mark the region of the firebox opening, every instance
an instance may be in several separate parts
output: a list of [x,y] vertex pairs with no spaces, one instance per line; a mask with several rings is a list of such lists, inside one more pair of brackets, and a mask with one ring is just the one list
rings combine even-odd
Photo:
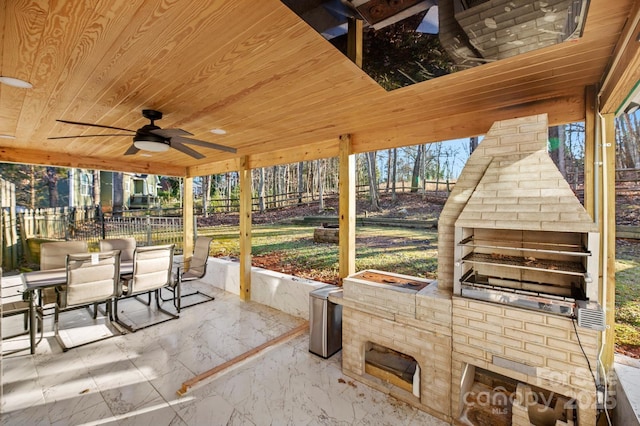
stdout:
[[575,400],[538,387],[519,382],[512,378],[467,364],[464,369],[464,374],[461,386],[461,414],[459,419],[462,423],[470,425],[480,425],[505,426],[513,424],[531,424],[537,426],[554,426],[558,420],[564,424],[571,420],[577,426],[577,416]]
[[420,371],[418,363],[413,357],[386,347],[368,341],[365,348],[365,373],[403,390],[413,394],[419,397],[419,381]]

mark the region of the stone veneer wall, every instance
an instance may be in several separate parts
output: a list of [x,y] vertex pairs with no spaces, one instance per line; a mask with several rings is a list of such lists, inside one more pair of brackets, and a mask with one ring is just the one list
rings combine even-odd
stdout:
[[[343,315],[342,319],[343,339],[342,360],[344,373],[377,389],[391,394],[413,405],[446,421],[450,421],[451,393],[451,297],[449,292],[439,290],[437,283],[431,283],[426,287],[419,291],[371,283],[359,278],[346,278],[343,283]],[[388,387],[365,374],[365,349],[370,342],[392,349],[413,357],[420,365],[420,398],[406,392]],[[384,272],[401,278],[406,276]],[[416,281],[428,281],[412,277]]]
[[[596,420],[595,385],[589,367],[580,347],[571,319],[555,315],[536,312],[453,296],[453,335],[452,367],[452,415],[455,419],[461,413],[459,384],[461,380],[465,364],[470,364],[571,398],[575,397],[579,404],[579,422],[581,426],[594,425]],[[579,338],[595,375],[596,361],[599,345],[599,332],[578,327]]]
[[[348,335],[348,342],[343,339],[342,363],[344,373],[384,392],[388,392],[401,399],[429,413],[446,421],[450,421],[451,393],[450,373],[451,369],[451,337],[424,328],[424,323],[418,324],[410,318],[396,317],[396,320],[384,318],[343,305],[343,316],[342,320],[343,336]],[[377,382],[366,379],[364,357],[366,345],[370,342],[401,352],[414,358],[420,367],[420,398],[393,391]]]
[[[453,290],[454,244],[454,233],[455,223],[477,186],[494,157],[535,152],[546,148],[548,137],[547,114],[537,115],[496,122],[492,126],[482,142],[474,151],[468,160],[440,215],[438,223],[438,281],[440,289]],[[499,203],[500,199],[494,200]]]

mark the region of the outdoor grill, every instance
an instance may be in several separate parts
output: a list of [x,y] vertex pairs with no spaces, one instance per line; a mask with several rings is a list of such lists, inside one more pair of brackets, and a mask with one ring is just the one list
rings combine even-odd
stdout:
[[563,315],[570,317],[576,315],[576,301],[598,300],[593,278],[597,279],[597,251],[592,248],[598,244],[597,233],[560,232],[472,228],[456,228],[456,282],[460,296]]

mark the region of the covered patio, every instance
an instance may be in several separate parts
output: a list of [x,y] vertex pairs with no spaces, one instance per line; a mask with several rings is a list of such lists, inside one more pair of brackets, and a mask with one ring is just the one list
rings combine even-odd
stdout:
[[[237,294],[220,293],[217,300],[185,311],[183,318],[143,331],[60,355],[53,346],[41,345],[35,356],[3,359],[3,419],[44,423],[137,422],[136,416],[149,416],[149,422],[198,424],[201,417],[222,423],[367,424],[414,423],[461,422],[463,394],[474,384],[475,374],[503,374],[510,379],[570,395],[588,386],[589,398],[576,415],[581,425],[595,424],[612,369],[615,285],[614,117],[640,99],[640,3],[632,0],[571,2],[586,15],[576,37],[512,56],[480,60],[485,63],[387,92],[362,70],[362,23],[350,23],[346,57],[281,1],[163,1],[141,0],[132,2],[4,2],[3,13],[0,106],[0,161],[178,176],[184,178],[184,253],[193,251],[193,177],[235,171],[240,181],[240,258],[233,278],[238,284]],[[489,134],[493,143],[468,168],[460,188],[439,221],[439,280],[395,311],[373,307],[384,334],[360,325],[375,322],[359,315],[366,303],[366,285],[353,293],[347,317],[358,335],[341,370],[341,355],[324,362],[309,354],[304,333],[176,400],[175,393],[185,375],[197,373],[202,364],[232,359],[260,341],[295,328],[303,320],[257,305],[251,265],[252,171],[257,168],[337,156],[340,162],[340,278],[355,275],[355,153]],[[524,167],[502,189],[510,191],[511,213],[526,217],[520,192],[526,186],[568,225],[574,212],[589,225],[579,238],[597,241],[587,255],[596,254],[583,283],[603,328],[587,330],[588,356],[572,331],[574,316],[556,317],[463,298],[453,246],[464,245],[454,224],[492,162],[501,170],[545,150],[548,126],[581,121],[585,123],[585,204],[573,212],[552,210],[567,197],[542,187],[549,169]],[[398,329],[421,336],[415,353],[435,350],[437,361],[420,360],[435,369],[418,369],[418,394],[395,392],[409,406],[342,375],[364,368],[364,361],[355,357],[387,332],[392,342]],[[556,11],[543,1],[524,5],[544,12],[535,25],[556,20]],[[468,8],[498,6],[510,22],[513,4],[492,0],[469,3]],[[505,334],[514,321],[536,339],[511,341]],[[73,364],[81,389],[66,387],[70,376],[51,372]],[[539,209],[526,226],[541,226],[550,210]],[[479,14],[481,24],[500,33],[496,19]],[[467,228],[482,228],[486,220],[466,216]],[[428,391],[437,388],[443,398],[431,407]],[[551,325],[558,328],[556,336],[541,333]],[[574,375],[576,368],[592,374],[578,379]],[[514,17],[509,35],[519,34]],[[439,1],[441,11],[455,3]],[[549,346],[559,355],[546,358]]]
[[[222,372],[181,396],[176,393],[184,382],[303,324],[305,320],[255,302],[243,302],[235,295],[196,281],[195,286],[216,295],[216,301],[184,310],[180,319],[63,353],[49,331],[33,356],[18,354],[3,359],[2,422],[6,424],[46,425],[51,424],[189,425],[268,424],[352,424],[356,425],[387,424],[444,425],[441,421],[391,397],[357,382],[342,374],[340,353],[326,361],[308,352],[308,331]],[[51,317],[44,323],[47,330],[51,330]],[[18,277],[5,277],[2,281],[10,281]]]

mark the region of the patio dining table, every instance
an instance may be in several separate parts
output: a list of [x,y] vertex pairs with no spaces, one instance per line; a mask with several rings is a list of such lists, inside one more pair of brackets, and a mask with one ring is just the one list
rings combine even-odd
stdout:
[[[55,269],[43,270],[27,272],[22,274],[22,278],[24,289],[29,305],[29,326],[30,348],[30,353],[34,355],[36,347],[36,327],[33,326],[36,322],[36,298],[34,295],[37,290],[58,286],[66,283],[66,268],[57,268]],[[120,276],[133,273],[133,261],[120,262]]]

